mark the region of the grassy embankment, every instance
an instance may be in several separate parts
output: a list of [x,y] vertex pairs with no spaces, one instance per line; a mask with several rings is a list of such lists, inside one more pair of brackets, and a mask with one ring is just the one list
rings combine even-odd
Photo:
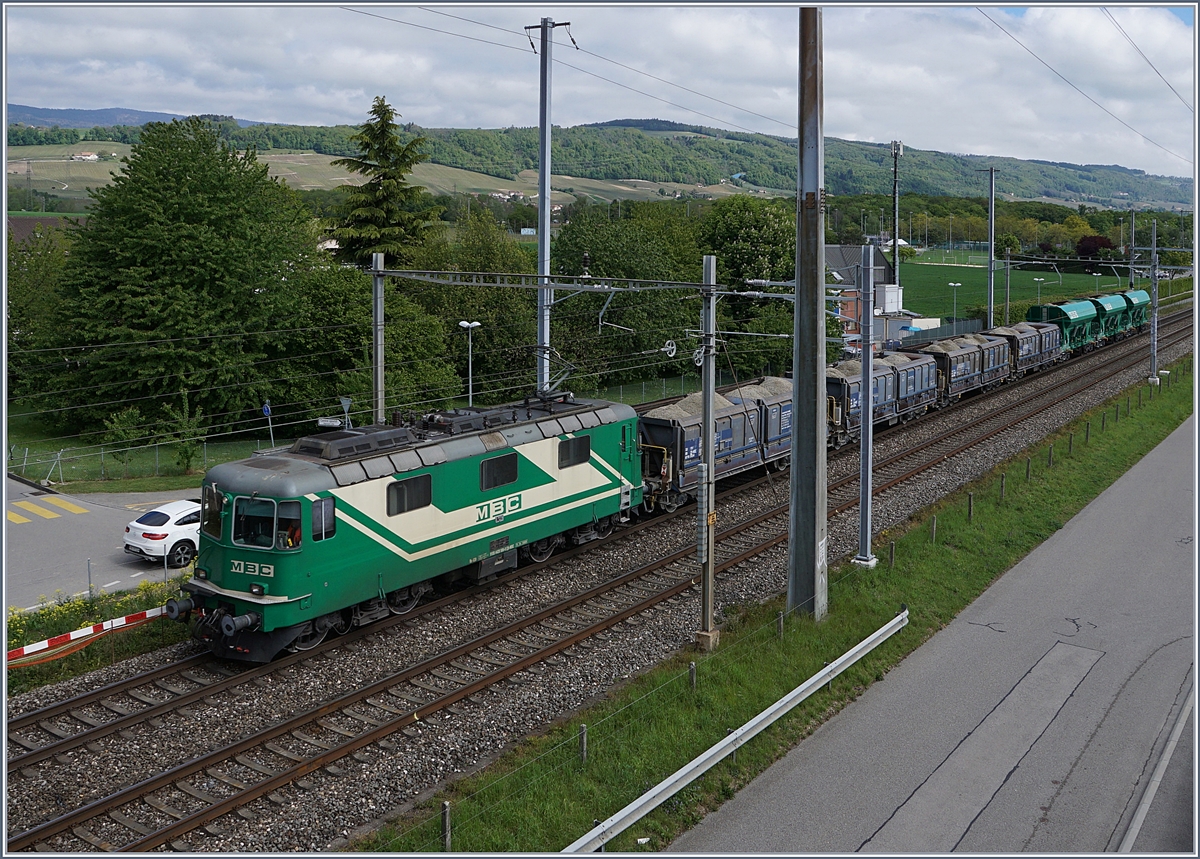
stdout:
[[[451,802],[454,851],[557,851],[738,727],[893,617],[903,603],[910,609],[910,624],[790,714],[609,844],[609,850],[659,850],[765,769],[956,616],[1002,574],[1062,526],[1180,424],[1193,410],[1191,359],[1172,368],[1172,383],[1138,405],[1137,389],[1120,396],[1028,450],[1033,476],[1025,481],[1025,454],[875,540],[880,565],[870,572],[843,562],[830,570],[829,615],[819,625],[804,617],[788,618],[782,640],[775,629],[781,601],[731,608],[719,650],[708,656],[687,651],[629,682],[602,702],[549,728],[543,736],[521,742],[490,766],[417,803],[393,824],[354,843],[363,851],[440,851],[442,801]],[[579,725],[587,724],[588,761],[579,762]],[[697,689],[689,687],[688,661],[697,661]],[[974,519],[967,522],[967,491],[974,492]],[[937,515],[937,542],[930,541],[929,516]],[[1000,474],[1007,470],[1006,497],[999,500]],[[888,543],[895,541],[895,568],[888,568]],[[1047,447],[1055,444],[1053,467],[1048,464]],[[1090,440],[1084,444],[1085,424],[1091,422]],[[1107,412],[1106,428],[1101,432],[1101,412]]]

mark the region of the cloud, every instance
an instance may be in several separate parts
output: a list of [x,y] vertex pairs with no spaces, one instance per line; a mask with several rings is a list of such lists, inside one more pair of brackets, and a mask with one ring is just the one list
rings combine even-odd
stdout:
[[[497,127],[537,125],[539,62],[523,29],[545,17],[569,23],[578,51],[562,26],[555,31],[552,119],[558,126],[645,116],[795,137],[798,19],[796,8],[765,6],[464,7],[362,6],[356,11],[324,6],[83,6],[11,6],[6,9],[6,81],[9,101],[45,107],[125,107],[176,113],[215,112],[264,121],[325,125],[363,122],[373,96],[385,94],[405,119],[429,127]],[[825,130],[831,136],[862,140],[903,140],[911,147],[1082,163],[1116,163],[1157,173],[1192,175],[1193,167],[1163,149],[1194,160],[1194,117],[1100,8],[1067,6],[1014,9],[961,7],[835,6],[823,7]],[[1194,27],[1166,8],[1137,6],[1110,9],[1120,26],[1189,103],[1195,98]],[[1030,51],[1137,131],[1127,129],[1050,71]]]

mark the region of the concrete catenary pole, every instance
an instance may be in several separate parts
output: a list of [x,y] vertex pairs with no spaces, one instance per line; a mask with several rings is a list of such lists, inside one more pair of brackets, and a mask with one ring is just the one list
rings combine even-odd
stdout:
[[381,253],[372,253],[373,281],[373,383],[374,405],[374,423],[379,424],[386,424],[384,400],[385,377],[384,373],[385,359],[384,324],[384,263],[385,255]]
[[538,291],[537,326],[537,387],[539,391],[548,391],[550,376],[550,315],[553,302],[553,289],[548,286],[550,281],[551,169],[551,117],[550,113],[553,30],[557,26],[551,18],[542,18],[540,25],[541,33],[540,46],[539,174],[538,238],[538,267],[539,283],[543,285]]
[[701,569],[701,629],[696,635],[696,643],[705,650],[712,650],[718,642],[719,632],[714,625],[714,608],[713,604],[716,518],[714,493],[715,453],[715,423],[714,419],[716,348],[716,256],[705,255],[703,261],[702,317],[701,321],[702,337],[702,383],[701,470],[698,489],[698,558]]
[[787,610],[809,612],[821,620],[828,611],[825,384],[824,217],[825,193],[824,186],[822,30],[822,9],[806,6],[800,9],[799,35],[800,47],[799,79],[797,233],[796,281],[794,308],[792,448],[790,529]]
[[861,348],[862,365],[860,391],[860,522],[859,551],[852,563],[870,568],[875,567],[877,559],[871,554],[872,522],[872,467],[873,413],[874,399],[872,390],[874,257],[875,247],[870,242],[862,248],[859,280]]

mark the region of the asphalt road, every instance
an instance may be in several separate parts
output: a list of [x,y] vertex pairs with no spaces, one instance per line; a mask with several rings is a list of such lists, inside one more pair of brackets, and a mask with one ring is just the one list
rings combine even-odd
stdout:
[[[1056,534],[1000,579],[957,618],[768,771],[670,845],[671,851],[691,853],[996,852],[1115,852],[1128,830],[1195,681],[1195,422],[1192,418]],[[1142,825],[1133,849],[1194,852],[1193,711]]]
[[123,553],[124,527],[143,512],[167,501],[197,496],[199,490],[149,493],[66,495],[48,493],[6,477],[4,600],[5,607],[34,608],[45,598],[53,600],[55,596],[87,593],[89,558],[93,588],[110,591],[135,588],[146,577],[163,577],[162,566]]

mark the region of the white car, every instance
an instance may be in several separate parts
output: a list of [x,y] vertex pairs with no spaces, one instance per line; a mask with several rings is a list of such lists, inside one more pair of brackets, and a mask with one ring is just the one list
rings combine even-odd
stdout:
[[200,503],[196,500],[183,500],[166,503],[144,514],[126,526],[124,538],[124,552],[161,563],[165,553],[169,567],[179,568],[187,566],[195,557],[197,552],[200,517]]

